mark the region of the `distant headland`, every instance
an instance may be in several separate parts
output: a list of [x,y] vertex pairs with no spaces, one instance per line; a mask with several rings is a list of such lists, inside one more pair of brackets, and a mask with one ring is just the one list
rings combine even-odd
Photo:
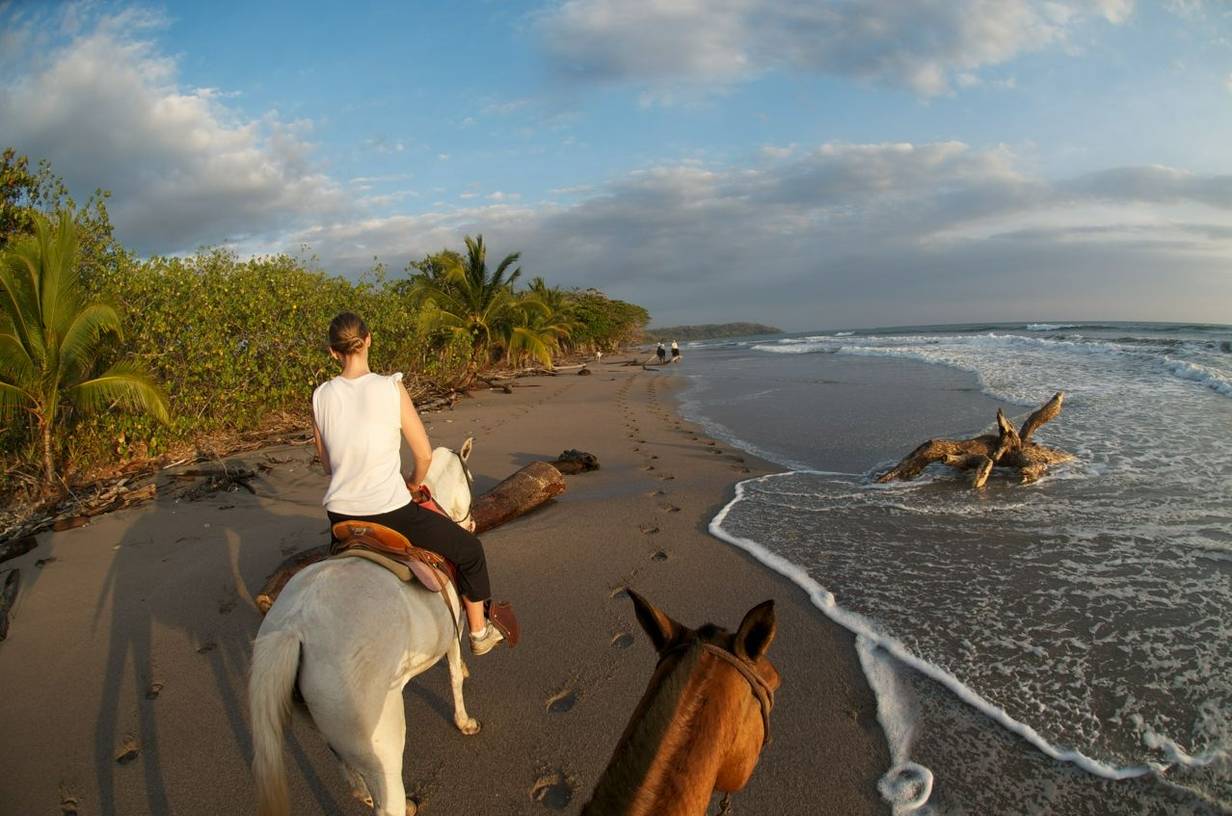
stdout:
[[643,332],[647,341],[654,342],[676,340],[702,340],[719,338],[782,333],[783,329],[758,323],[740,322],[731,323],[688,325],[647,329]]

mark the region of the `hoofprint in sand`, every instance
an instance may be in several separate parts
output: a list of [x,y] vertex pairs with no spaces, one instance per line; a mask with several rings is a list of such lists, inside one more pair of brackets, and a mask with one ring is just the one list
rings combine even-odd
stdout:
[[[513,394],[491,393],[425,417],[433,443],[455,446],[475,434],[476,494],[526,464],[576,446],[597,454],[603,469],[571,478],[561,500],[484,536],[496,591],[518,607],[523,644],[472,660],[466,695],[469,712],[485,724],[480,736],[463,738],[453,725],[447,671],[437,666],[406,687],[407,746],[404,776],[408,791],[431,812],[493,814],[577,812],[604,766],[650,675],[654,652],[636,626],[624,585],[657,599],[681,618],[736,626],[750,605],[774,597],[780,626],[774,657],[784,679],[774,713],[774,739],[736,805],[743,813],[882,813],[875,785],[889,760],[850,636],[823,618],[798,589],[706,534],[706,526],[739,479],[767,471],[767,465],[717,444],[674,414],[675,376],[604,363],[587,378],[569,374],[520,382]],[[252,640],[260,621],[251,596],[285,555],[323,542],[327,528],[319,502],[326,483],[306,446],[249,453],[245,461],[274,466],[255,483],[258,493],[218,493],[196,502],[160,503],[95,519],[88,527],[40,536],[39,548],[9,563],[24,570],[9,640],[0,645],[0,802],[4,813],[58,812],[62,800],[75,799],[82,814],[209,814],[250,812],[254,802],[245,690]],[[304,716],[296,715],[286,745],[293,813],[364,814],[364,806],[352,801],[323,740]]]

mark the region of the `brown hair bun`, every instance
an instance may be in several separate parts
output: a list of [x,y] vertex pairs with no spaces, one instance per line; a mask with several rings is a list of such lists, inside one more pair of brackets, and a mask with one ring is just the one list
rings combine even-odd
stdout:
[[370,334],[369,330],[362,318],[351,312],[344,312],[337,315],[331,322],[329,328],[329,344],[331,349],[343,356],[348,356],[361,350]]

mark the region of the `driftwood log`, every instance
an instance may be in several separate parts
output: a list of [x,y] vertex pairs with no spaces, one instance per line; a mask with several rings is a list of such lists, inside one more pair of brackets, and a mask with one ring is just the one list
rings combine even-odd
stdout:
[[27,535],[22,537],[0,542],[0,562],[21,556],[31,551],[37,547],[38,543],[35,535]]
[[472,507],[476,533],[482,533],[501,525],[537,507],[565,491],[566,487],[563,475],[551,464],[544,462],[532,462],[497,485],[474,501]]
[[1075,457],[1067,452],[1032,442],[1033,433],[1061,412],[1064,393],[1059,392],[1028,417],[1021,429],[1017,429],[999,408],[997,414],[998,433],[983,435],[966,440],[932,439],[919,446],[894,467],[877,478],[880,483],[913,479],[932,463],[939,462],[958,469],[974,471],[972,486],[979,489],[985,485],[994,467],[1009,467],[1019,470],[1022,484],[1034,482],[1043,476],[1050,466],[1071,460]]
[[16,599],[20,586],[20,569],[12,569],[4,573],[3,581],[0,585],[0,642],[7,638],[9,627],[9,613]]
[[[475,533],[481,533],[494,528],[532,510],[564,492],[566,487],[562,472],[550,463],[539,461],[527,465],[472,502],[472,516],[475,522]],[[263,615],[268,611],[285,585],[299,570],[329,556],[329,544],[299,552],[284,560],[267,579],[260,592],[253,600]],[[571,453],[594,460],[594,467],[599,466],[593,456],[575,451],[566,451],[561,458]]]

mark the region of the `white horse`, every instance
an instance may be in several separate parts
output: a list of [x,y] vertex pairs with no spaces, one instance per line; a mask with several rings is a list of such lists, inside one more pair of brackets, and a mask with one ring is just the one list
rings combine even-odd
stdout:
[[[458,635],[462,630],[461,605],[454,587],[445,581],[449,609],[438,595],[416,582],[404,583],[384,568],[358,557],[321,561],[303,569],[288,582],[263,621],[254,644],[249,690],[254,749],[253,767],[261,816],[284,816],[290,811],[283,755],[283,733],[290,714],[293,689],[296,685],[318,729],[340,761],[354,796],[372,805],[379,816],[413,816],[417,807],[405,797],[402,772],[406,726],[402,692],[408,681],[447,656],[454,707],[454,723],[464,735],[478,734],[481,724],[466,713],[462,691],[465,670]],[[470,516],[470,475],[466,465],[473,441],[468,438],[458,453],[444,447],[435,449],[427,482],[438,504],[460,524]]]

